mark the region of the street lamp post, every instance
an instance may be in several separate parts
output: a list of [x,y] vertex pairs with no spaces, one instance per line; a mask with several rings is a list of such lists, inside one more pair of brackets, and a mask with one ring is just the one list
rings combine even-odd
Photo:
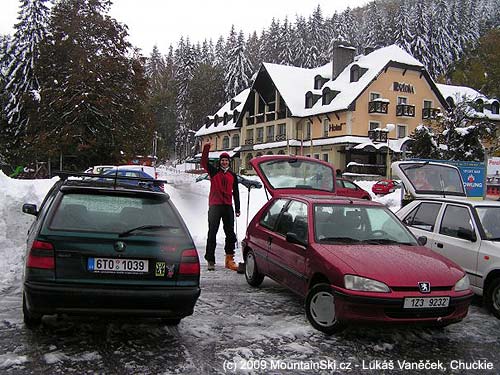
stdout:
[[385,129],[387,133],[387,146],[386,165],[386,178],[389,179],[391,178],[391,160],[390,155],[389,138],[390,140],[389,134],[393,129],[394,131],[395,125],[393,124],[387,124],[385,128]]

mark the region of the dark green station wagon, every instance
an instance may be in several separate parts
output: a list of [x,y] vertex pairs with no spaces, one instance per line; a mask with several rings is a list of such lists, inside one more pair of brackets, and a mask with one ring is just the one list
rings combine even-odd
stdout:
[[148,184],[133,186],[122,182],[120,177],[111,177],[109,181],[103,181],[86,174],[84,178],[65,176],[52,187],[39,208],[33,204],[23,204],[23,212],[37,216],[28,233],[23,289],[23,305],[24,321],[27,326],[39,326],[43,315],[62,314],[161,317],[166,324],[178,324],[182,318],[192,314],[200,292],[200,266],[197,251],[186,225],[167,194],[156,191]]

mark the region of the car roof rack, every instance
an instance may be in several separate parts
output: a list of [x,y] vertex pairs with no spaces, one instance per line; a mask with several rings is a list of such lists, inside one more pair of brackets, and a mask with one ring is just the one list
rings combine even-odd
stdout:
[[[108,175],[88,173],[81,172],[63,171],[55,171],[52,175],[60,177],[64,181],[68,181],[68,178],[73,177],[94,178],[98,178],[100,179],[113,181],[113,185],[116,189],[117,184],[119,180],[132,181],[146,182],[154,186],[159,186],[169,183],[165,180],[154,179],[153,177],[147,178],[143,177],[121,176],[117,175],[117,173]],[[89,182],[89,180],[81,180],[84,182]],[[97,181],[100,182],[107,182],[105,181]],[[120,185],[121,188],[124,185]],[[92,181],[96,182],[95,180]]]

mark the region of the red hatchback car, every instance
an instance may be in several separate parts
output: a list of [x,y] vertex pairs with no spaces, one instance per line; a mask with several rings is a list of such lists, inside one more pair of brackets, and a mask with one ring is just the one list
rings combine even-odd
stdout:
[[461,321],[467,314],[473,294],[469,287],[469,279],[459,266],[442,256],[422,246],[419,242],[389,209],[378,203],[354,198],[338,197],[335,191],[335,175],[333,167],[325,162],[304,157],[275,155],[254,158],[250,162],[272,197],[253,218],[242,243],[246,281],[253,286],[259,286],[266,275],[305,298],[307,318],[315,328],[328,334],[338,331],[350,322],[421,323],[442,326]]
[[352,181],[342,178],[336,178],[336,194],[339,196],[343,196],[371,200],[371,195],[365,190]]
[[398,187],[399,189],[399,184],[397,181],[388,179],[384,179],[376,182],[372,187],[372,192],[375,194],[385,195],[394,192]]

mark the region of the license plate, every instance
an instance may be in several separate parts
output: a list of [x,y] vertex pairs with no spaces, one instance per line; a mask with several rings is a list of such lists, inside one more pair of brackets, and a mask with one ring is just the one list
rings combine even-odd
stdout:
[[434,308],[441,308],[448,307],[449,303],[450,297],[416,297],[412,298],[404,298],[404,308],[407,309]]
[[114,273],[148,273],[148,260],[134,259],[127,259],[97,258],[89,257],[87,263],[89,272]]

